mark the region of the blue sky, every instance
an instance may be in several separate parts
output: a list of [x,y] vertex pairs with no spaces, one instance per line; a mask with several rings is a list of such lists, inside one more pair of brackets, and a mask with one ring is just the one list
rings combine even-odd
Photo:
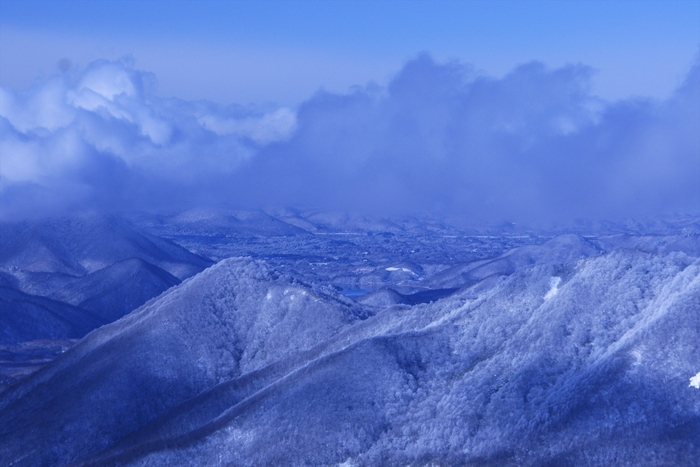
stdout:
[[56,72],[56,63],[64,57],[80,68],[97,59],[117,59],[130,54],[137,68],[154,73],[158,77],[160,94],[190,99],[205,98],[222,104],[271,102],[296,106],[319,88],[337,92],[372,81],[385,85],[404,63],[424,51],[439,60],[457,59],[499,78],[519,64],[537,59],[554,68],[569,63],[583,63],[597,70],[591,82],[596,95],[611,100],[637,95],[666,98],[683,79],[700,47],[700,1],[566,1],[302,1],[119,1],[1,0],[0,9],[0,85],[22,90],[36,79]]
[[310,205],[328,209],[380,213],[439,212],[467,217],[473,221],[566,222],[582,218],[612,219],[700,211],[700,1],[437,1],[221,2],[101,1],[81,2],[0,0],[0,218],[18,218],[94,208],[120,212],[171,212],[197,206],[247,208]]

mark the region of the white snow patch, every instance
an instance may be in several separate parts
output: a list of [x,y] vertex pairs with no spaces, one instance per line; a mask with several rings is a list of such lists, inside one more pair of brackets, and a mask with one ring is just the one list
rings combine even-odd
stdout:
[[633,366],[637,366],[641,363],[642,359],[642,354],[640,351],[636,350],[631,352],[631,354],[635,359],[635,363],[634,361]]
[[385,268],[385,270],[390,272],[399,271],[407,272],[413,275],[415,275],[417,274],[413,271],[407,268],[401,267],[402,268],[396,267],[389,267]]
[[698,389],[700,389],[700,372],[695,375],[695,376],[690,378],[690,382],[689,386]]
[[545,301],[550,299],[558,293],[558,287],[561,282],[561,278],[559,277],[552,277],[550,280],[550,289],[546,294],[544,297]]

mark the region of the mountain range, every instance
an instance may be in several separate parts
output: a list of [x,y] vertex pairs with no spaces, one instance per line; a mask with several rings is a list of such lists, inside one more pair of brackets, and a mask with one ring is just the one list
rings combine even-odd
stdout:
[[[152,270],[135,282],[159,279],[171,287],[117,320],[95,329],[44,367],[0,392],[0,463],[13,466],[282,465],[470,465],[479,466],[638,465],[694,465],[700,455],[700,391],[689,382],[700,372],[700,260],[696,233],[587,238],[571,234],[512,249],[493,257],[451,265],[435,273],[418,263],[423,299],[384,288],[353,300],[330,284],[311,283],[275,268],[260,258],[227,258],[176,285],[173,278]],[[119,279],[144,259],[114,262],[52,292],[105,320],[98,310],[120,295],[95,273]],[[80,262],[63,260],[56,273],[73,274]],[[83,292],[93,281],[103,291],[91,302]]]

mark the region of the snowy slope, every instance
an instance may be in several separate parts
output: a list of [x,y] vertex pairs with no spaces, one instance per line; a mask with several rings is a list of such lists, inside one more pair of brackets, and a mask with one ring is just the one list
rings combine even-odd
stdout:
[[[20,385],[11,388],[0,395],[0,464],[33,465],[61,465],[103,449],[171,407],[186,400],[219,383],[258,369],[281,358],[308,348],[325,340],[359,318],[361,310],[349,300],[327,291],[309,289],[251,260],[231,259],[213,266],[118,321],[92,332],[75,347]],[[30,438],[36,441],[31,452],[18,440]]]
[[430,303],[444,298],[452,294],[458,290],[457,288],[437,289],[426,290],[407,294],[402,294],[390,288],[383,288],[359,297],[355,300],[366,306],[379,309],[394,305],[406,304],[407,305],[414,305],[424,303]]
[[472,284],[493,275],[509,275],[518,270],[536,263],[545,264],[564,264],[572,262],[579,258],[594,256],[599,254],[603,251],[591,242],[578,235],[569,234],[559,236],[540,245],[530,245],[516,248],[501,255],[497,258],[457,265],[436,274],[432,277],[427,278],[425,282],[435,288],[459,287]]
[[49,363],[70,348],[76,343],[76,339],[44,339],[40,340],[26,341],[16,344],[0,344],[0,393],[8,387],[16,384],[20,381]]
[[55,273],[76,276],[82,276],[128,258],[140,258],[166,271],[182,280],[200,271],[211,264],[209,260],[195,255],[173,243],[141,231],[125,221],[113,216],[98,214],[82,214],[68,217],[0,224],[0,266],[9,272],[22,271],[38,273]]
[[[700,370],[700,259],[680,251],[656,252],[622,249],[603,254],[579,237],[562,237],[537,250],[520,250],[501,257],[510,269],[488,274],[445,299],[430,304],[391,306],[372,316],[333,291],[308,288],[251,260],[226,260],[173,288],[135,312],[86,336],[78,345],[20,385],[0,394],[0,463],[15,465],[133,465],[460,465],[517,466],[568,465],[693,465],[700,455],[700,391],[688,383]],[[26,449],[25,439],[33,439],[31,451]]]
[[[212,400],[228,400],[231,406],[188,432],[157,436],[157,428],[92,460],[87,465],[184,465],[195,460],[198,465],[274,465],[283,464],[408,465],[412,464],[521,466],[526,465],[693,465],[700,454],[700,393],[687,382],[697,373],[700,356],[700,262],[681,254],[661,258],[635,251],[620,251],[563,269],[545,265],[517,273],[471,299],[467,295],[431,306],[391,309],[343,332],[305,365],[245,397],[231,397],[233,384],[228,383],[186,404],[189,415],[212,409]],[[177,426],[194,424],[184,416]]]
[[360,296],[356,300],[366,306],[369,306],[382,308],[394,305],[407,304],[409,303],[405,296],[390,288],[382,288],[376,291]]
[[[73,216],[11,223],[7,222],[0,223],[0,284],[19,290],[32,296],[41,296],[53,299],[39,303],[38,298],[22,299],[22,306],[15,304],[12,309],[6,308],[0,317],[0,335],[16,339],[23,335],[30,339],[45,339],[81,337],[94,328],[120,317],[184,279],[197,273],[213,263],[171,242],[141,231],[125,221],[113,216],[90,213]],[[64,320],[69,309],[71,316],[82,313],[87,317]],[[53,309],[63,310],[52,314]],[[82,309],[78,314],[76,306]],[[63,302],[62,306],[53,301]]]

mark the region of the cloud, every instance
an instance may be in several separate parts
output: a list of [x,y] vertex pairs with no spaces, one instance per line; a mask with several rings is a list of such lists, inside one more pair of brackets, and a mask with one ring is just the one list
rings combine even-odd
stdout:
[[265,114],[261,117],[245,118],[228,118],[212,114],[206,114],[198,118],[199,123],[205,128],[219,135],[234,135],[239,137],[248,138],[257,143],[262,144],[266,144],[277,141],[288,139],[294,131],[296,126],[296,115],[291,109],[285,108],[280,108],[273,112]]
[[441,211],[480,220],[504,218],[523,222],[652,215],[674,210],[700,210],[700,144],[697,131],[700,126],[699,75],[697,62],[673,98],[666,102],[639,99],[606,104],[590,94],[591,69],[577,64],[551,70],[537,62],[521,65],[501,79],[480,76],[459,63],[438,64],[425,54],[406,64],[386,89],[358,88],[345,95],[318,93],[302,105],[298,113],[298,130],[289,141],[267,147],[245,165],[238,183],[246,189],[237,196],[263,198],[270,203],[324,204],[328,207],[389,212]]
[[593,70],[580,64],[551,69],[538,62],[525,63],[499,79],[483,76],[460,62],[437,63],[425,53],[406,63],[385,88],[372,84],[352,88],[348,93],[317,92],[296,109],[224,107],[208,102],[157,98],[155,76],[135,70],[128,62],[96,62],[74,75],[54,76],[24,93],[0,89],[0,149],[3,155],[0,173],[6,216],[87,206],[126,210],[175,210],[198,205],[250,207],[304,205],[377,213],[442,212],[479,221],[501,219],[529,222],[644,216],[672,211],[700,211],[700,64],[697,60],[678,91],[665,102],[645,98],[605,103],[590,93]]
[[153,75],[135,70],[129,60],[118,62],[98,61],[72,76],[65,74],[53,76],[23,93],[0,87],[0,193],[3,199],[2,216],[8,218],[47,214],[85,207],[115,210],[170,209],[214,200],[221,195],[217,190],[237,168],[263,146],[289,137],[296,123],[294,112],[286,108],[254,109],[237,106],[222,107],[206,101],[191,102],[175,99],[161,99],[155,94],[156,80]]

